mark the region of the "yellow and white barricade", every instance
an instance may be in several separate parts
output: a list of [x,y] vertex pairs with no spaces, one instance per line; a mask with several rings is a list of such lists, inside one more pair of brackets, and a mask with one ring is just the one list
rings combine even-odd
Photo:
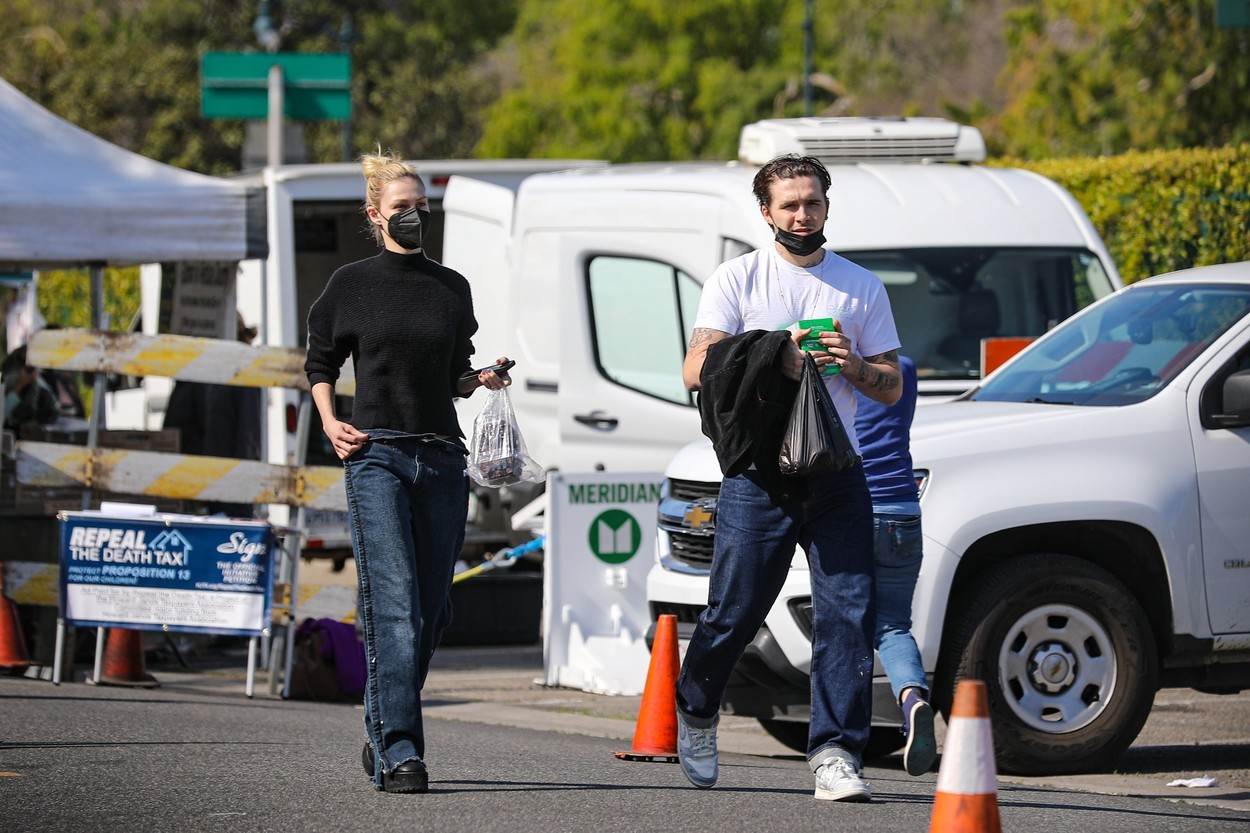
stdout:
[[278,503],[307,508],[346,511],[346,499],[341,468],[326,466],[285,466],[249,460],[116,449],[89,449],[81,446],[25,441],[16,443],[18,481],[25,485],[50,487],[79,485],[101,491],[156,497],[255,504]]
[[[167,334],[155,335],[104,332],[80,329],[40,331],[34,335],[28,347],[28,362],[33,366],[75,371],[115,373],[134,376],[160,376],[189,381],[247,387],[278,387],[308,390],[308,384],[303,369],[306,351],[296,348],[253,346],[239,342]],[[334,387],[339,395],[354,396],[355,382],[348,366]]]

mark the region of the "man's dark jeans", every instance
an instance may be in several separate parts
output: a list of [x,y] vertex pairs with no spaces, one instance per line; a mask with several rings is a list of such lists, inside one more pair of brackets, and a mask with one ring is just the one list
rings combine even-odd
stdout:
[[358,613],[363,623],[368,671],[365,695],[365,728],[375,756],[375,784],[382,785],[382,775],[398,765],[425,756],[420,696],[432,654],[451,616],[449,594],[454,565],[463,544],[469,488],[464,455],[446,443],[424,441],[392,431],[369,430],[370,441],[345,461],[345,481],[359,585]]
[[808,479],[805,500],[772,498],[755,470],[723,480],[716,512],[716,531],[708,600],[688,647],[677,686],[677,707],[696,720],[715,717],[732,668],[755,635],[783,586],[797,545],[801,545],[808,556],[813,598],[811,686],[812,706],[807,760],[814,765],[825,751],[838,747],[859,759],[867,742],[871,715],[874,622],[872,505],[861,465],[841,472],[819,474]]

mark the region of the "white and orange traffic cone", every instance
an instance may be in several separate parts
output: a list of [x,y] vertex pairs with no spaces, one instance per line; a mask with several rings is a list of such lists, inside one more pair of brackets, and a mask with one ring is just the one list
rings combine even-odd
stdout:
[[986,686],[981,680],[964,680],[958,684],[946,734],[929,833],[1002,833],[996,796],[997,780]]

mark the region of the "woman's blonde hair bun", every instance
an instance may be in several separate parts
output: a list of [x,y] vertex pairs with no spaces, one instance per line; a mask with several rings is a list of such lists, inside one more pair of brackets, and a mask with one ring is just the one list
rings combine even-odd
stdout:
[[[424,189],[424,183],[417,172],[392,152],[383,152],[379,144],[376,153],[362,155],[360,159],[363,175],[366,181],[366,191],[364,208],[367,217],[367,208],[371,206],[380,211],[381,194],[389,183],[405,177],[414,178]],[[378,245],[382,245],[383,241],[381,230],[370,220],[368,227]]]

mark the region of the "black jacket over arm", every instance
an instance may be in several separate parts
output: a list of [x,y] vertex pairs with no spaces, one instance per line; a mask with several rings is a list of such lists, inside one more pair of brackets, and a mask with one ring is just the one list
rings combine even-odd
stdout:
[[729,477],[745,472],[752,465],[770,480],[781,477],[777,465],[778,453],[798,385],[784,376],[780,368],[781,357],[790,339],[789,332],[754,330],[711,344],[700,374],[701,391],[699,402],[703,433],[712,441],[723,475]]

